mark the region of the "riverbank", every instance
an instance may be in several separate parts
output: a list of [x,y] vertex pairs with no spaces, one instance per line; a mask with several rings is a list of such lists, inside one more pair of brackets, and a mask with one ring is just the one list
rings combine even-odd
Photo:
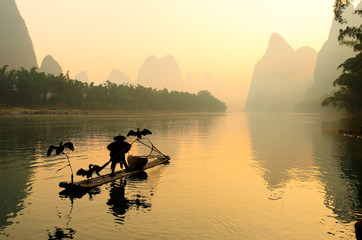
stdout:
[[155,111],[133,110],[99,110],[101,109],[93,110],[71,109],[64,108],[60,109],[34,108],[10,107],[0,106],[0,116],[5,115],[120,115],[127,114],[125,115],[140,114],[144,113],[147,114],[185,114],[189,113],[196,114],[194,113],[207,114],[226,114],[223,112],[191,112],[169,111]]
[[52,115],[60,114],[63,115],[75,115],[90,114],[90,112],[88,111],[72,109],[56,109],[36,108],[32,108],[12,107],[6,107],[2,106],[1,108],[0,106],[0,115],[19,115],[32,114],[36,114],[43,115],[41,114]]

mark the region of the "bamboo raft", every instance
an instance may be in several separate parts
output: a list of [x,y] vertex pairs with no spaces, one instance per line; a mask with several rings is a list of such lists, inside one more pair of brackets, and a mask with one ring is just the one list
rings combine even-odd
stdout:
[[362,130],[339,130],[339,134],[343,136],[355,138],[362,138]]
[[76,182],[68,182],[64,181],[59,183],[59,187],[64,188],[69,191],[82,191],[93,188],[118,179],[124,177],[129,176],[133,174],[141,172],[145,170],[156,166],[167,162],[170,160],[170,156],[160,155],[151,155],[147,156],[143,156],[146,158],[151,161],[148,162],[142,169],[138,170],[130,171],[126,172],[126,169],[118,171],[113,175],[111,175],[111,173],[103,175],[98,177],[80,181]]

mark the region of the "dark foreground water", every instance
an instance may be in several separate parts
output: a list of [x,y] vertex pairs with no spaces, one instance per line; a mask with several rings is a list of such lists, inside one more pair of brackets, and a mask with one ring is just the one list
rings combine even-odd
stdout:
[[[345,137],[338,135],[338,129],[354,128],[359,124],[357,120],[337,115],[299,114],[186,114],[95,116],[0,116],[0,239],[229,239],[250,239],[255,240],[278,239],[354,239],[353,223],[362,215],[362,139]],[[136,127],[150,129],[153,133],[149,138],[164,153],[171,156],[170,163],[147,170],[143,173],[104,185],[79,198],[71,198],[59,195],[58,182],[70,179],[70,171],[68,167],[56,172],[68,163],[64,156],[46,157],[46,151],[50,144],[57,144],[61,141],[73,141],[76,152],[68,152],[74,169],[85,168],[90,163],[101,165],[110,158],[106,146],[117,133],[125,134]],[[103,173],[110,172],[108,167]]]

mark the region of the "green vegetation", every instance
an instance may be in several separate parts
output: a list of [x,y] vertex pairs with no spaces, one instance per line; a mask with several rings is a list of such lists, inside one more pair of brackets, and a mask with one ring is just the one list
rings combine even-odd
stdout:
[[352,4],[350,3],[355,2],[358,0],[335,0],[333,8],[333,11],[335,15],[335,20],[341,22],[341,23],[345,21],[342,16],[342,13],[344,9],[349,5],[347,4]]
[[62,74],[58,76],[41,72],[37,72],[35,67],[29,70],[22,68],[18,70],[7,70],[7,65],[0,69],[0,104],[13,106],[34,107],[51,107],[63,102],[68,107],[83,109],[131,110],[152,111],[186,111],[193,112],[197,111],[210,112],[224,112],[227,108],[225,104],[211,95],[209,91],[201,91],[197,94],[193,94],[185,92],[169,91],[167,89],[159,90],[151,88],[147,88],[140,85],[135,86],[126,84],[118,85],[107,81],[106,84],[95,86],[93,82],[89,85],[80,81],[71,79]]
[[[334,86],[339,86],[339,90],[335,92],[332,96],[327,98],[322,101],[322,106],[332,106],[340,109],[344,108],[350,113],[362,113],[362,24],[357,27],[352,27],[348,26],[347,28],[343,30],[341,28],[338,39],[340,43],[352,47],[355,52],[356,52],[356,56],[348,59],[337,68],[342,68],[342,73],[333,83]],[[362,17],[362,10],[357,10],[354,12]]]

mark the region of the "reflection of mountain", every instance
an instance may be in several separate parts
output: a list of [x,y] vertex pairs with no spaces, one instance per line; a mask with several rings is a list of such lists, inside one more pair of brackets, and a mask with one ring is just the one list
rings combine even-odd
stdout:
[[317,54],[315,50],[309,47],[302,47],[295,52],[280,35],[273,33],[270,38],[268,47],[263,57],[259,60],[254,69],[253,77],[244,111],[251,112],[294,112],[296,106],[303,98],[307,89],[311,86],[313,73]]
[[321,186],[325,195],[324,205],[335,213],[334,217],[339,220],[349,222],[357,219],[362,213],[362,139],[345,137],[338,135],[338,129],[342,128],[353,129],[359,129],[362,125],[362,121],[341,121],[339,116],[325,118],[318,116],[296,114],[292,115],[286,114],[282,115],[270,114],[248,114],[250,134],[254,159],[257,167],[263,176],[270,191],[270,199],[274,200],[283,197],[283,192],[287,183],[296,179],[307,179],[316,180]]
[[18,68],[23,67],[27,69],[38,66],[32,42],[27,29],[25,22],[21,16],[14,0],[1,0],[0,3],[0,67],[4,65],[9,65],[10,68]]
[[[29,168],[30,162],[34,160],[30,156],[29,154],[19,155],[15,158],[6,153],[2,151],[0,153],[0,180],[1,184],[0,185],[0,236],[3,228],[12,223],[11,219],[16,217],[19,211],[24,208],[24,199],[29,195],[31,188],[29,183],[29,179],[32,173],[31,169]],[[19,168],[16,158],[23,158],[23,166]],[[6,160],[5,163],[1,161]]]
[[[303,173],[304,172],[312,169],[312,164],[308,161],[309,157],[308,154],[310,150],[307,142],[302,141],[307,137],[304,124],[297,124],[297,122],[301,121],[302,116],[297,115],[279,114],[248,114],[250,135],[252,146],[254,156],[259,168],[263,171],[264,178],[270,190],[282,190],[285,183],[289,181],[293,172]],[[276,192],[277,195],[271,196],[272,199],[276,199],[282,196]]]
[[[31,192],[34,179],[32,178],[34,170],[33,165],[35,164],[39,154],[46,154],[47,144],[57,143],[59,139],[68,139],[69,135],[81,137],[84,134],[90,134],[83,130],[81,134],[74,129],[67,129],[66,127],[70,122],[87,127],[86,121],[80,124],[78,120],[73,121],[59,118],[54,119],[45,117],[32,117],[26,118],[13,116],[15,117],[3,118],[0,119],[0,233],[7,226],[12,224],[12,220],[18,215],[21,210],[25,208],[24,202]],[[51,158],[47,164],[58,164],[50,161],[58,161]]]
[[[13,119],[11,122],[0,120],[0,137],[0,150],[0,236],[1,234],[1,230],[12,223],[12,219],[16,217],[21,210],[25,208],[24,201],[31,191],[31,177],[33,173],[31,166],[35,161],[35,154],[34,138],[39,136],[37,131],[33,128],[29,128],[25,127],[21,120]],[[28,148],[29,145],[34,146],[33,148]]]
[[[339,220],[349,222],[358,219],[362,213],[362,153],[361,148],[362,140],[360,139],[341,136],[336,134],[337,129],[344,126],[345,121],[337,120],[333,122],[327,121],[322,122],[322,131],[318,134],[314,134],[313,140],[314,144],[314,149],[313,156],[319,168],[321,180],[324,184],[326,197],[325,204],[329,208],[334,212]],[[333,139],[326,148],[325,138]]]

